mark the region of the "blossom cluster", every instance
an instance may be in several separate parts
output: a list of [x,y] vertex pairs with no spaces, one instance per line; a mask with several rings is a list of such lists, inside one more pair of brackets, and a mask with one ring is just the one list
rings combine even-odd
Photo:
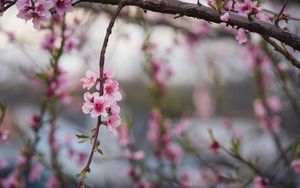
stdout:
[[28,0],[18,0],[16,3],[19,13],[18,11],[17,17],[18,17],[25,20],[25,21],[32,20],[34,28],[36,29],[40,29],[42,24],[43,23],[47,21],[51,18],[51,13],[55,12],[58,16],[63,16],[65,12],[69,12],[72,11],[72,4],[71,0],[40,0],[36,1]]
[[83,88],[90,90],[94,87],[96,91],[91,93],[90,91],[84,92],[84,103],[82,109],[83,113],[88,114],[93,118],[100,116],[103,118],[102,121],[106,125],[108,129],[113,135],[117,134],[116,128],[121,124],[120,112],[120,108],[117,103],[117,102],[121,100],[122,98],[121,94],[119,90],[119,83],[112,79],[113,74],[110,72],[105,72],[103,80],[103,95],[100,94],[100,75],[88,70],[85,75],[86,76],[80,80],[83,82]]

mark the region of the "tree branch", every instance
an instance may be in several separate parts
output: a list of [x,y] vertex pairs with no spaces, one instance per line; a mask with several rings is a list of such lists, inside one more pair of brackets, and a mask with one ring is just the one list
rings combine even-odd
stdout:
[[[220,16],[217,11],[211,8],[205,6],[183,2],[176,0],[128,0],[124,1],[125,6],[126,5],[136,6],[146,10],[149,10],[155,12],[192,17],[205,20],[209,22],[218,23],[222,23]],[[275,25],[253,18],[251,21],[246,17],[230,11],[230,18],[227,23],[228,25],[246,29],[250,31],[250,32],[254,32],[264,36],[268,36],[274,38],[296,50],[300,51],[300,37],[275,26]],[[122,0],[83,0],[83,2],[98,3],[103,4],[118,5]]]

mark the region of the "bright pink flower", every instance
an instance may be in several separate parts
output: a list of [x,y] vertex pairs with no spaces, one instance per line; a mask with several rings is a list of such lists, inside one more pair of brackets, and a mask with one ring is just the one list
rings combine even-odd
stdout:
[[268,179],[257,176],[257,177],[254,178],[254,183],[253,181],[254,185],[254,188],[267,188],[269,183],[269,180]]
[[228,22],[230,17],[229,12],[224,12],[226,13],[223,13],[220,17],[221,20],[225,22]]
[[55,9],[60,16],[64,16],[62,15],[66,12],[71,12],[73,9],[71,0],[52,0]]
[[80,80],[83,82],[83,88],[87,88],[89,90],[95,85],[98,79],[98,75],[89,70],[88,70],[85,75],[85,77]]
[[253,2],[252,0],[244,0],[244,2],[242,3],[236,3],[236,9],[239,13],[247,15],[254,14],[256,14],[261,11],[261,8],[257,6],[257,2]]
[[215,152],[215,153],[219,151],[221,147],[218,141],[214,140],[209,146],[209,149],[214,152]]
[[113,101],[120,101],[122,98],[121,93],[119,91],[119,85],[118,87],[119,83],[117,81],[111,80],[110,79],[106,81],[104,85],[104,93],[107,98]]
[[53,175],[49,177],[47,183],[46,184],[46,188],[60,188],[60,185],[58,180],[56,176],[54,175]]
[[247,42],[248,40],[247,35],[245,30],[240,28],[241,29],[238,29],[236,37],[236,41],[237,40],[239,44],[243,44]]
[[292,161],[291,166],[295,173],[300,173],[300,159],[296,159]]
[[101,97],[94,97],[92,111],[91,109],[90,115],[91,113],[91,117],[97,117],[101,115],[101,116],[106,117],[108,116],[106,109],[107,108],[109,107],[110,103],[104,96],[99,96]]
[[40,180],[42,172],[43,172],[44,168],[44,166],[40,164],[39,164],[35,166],[31,169],[29,176],[29,181],[34,182]]

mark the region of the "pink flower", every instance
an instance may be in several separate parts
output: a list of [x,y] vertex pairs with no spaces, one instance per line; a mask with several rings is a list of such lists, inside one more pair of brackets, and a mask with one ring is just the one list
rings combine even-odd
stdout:
[[66,40],[64,48],[66,52],[70,53],[74,51],[78,48],[79,42],[80,41],[76,38],[74,37],[70,37]]
[[236,9],[239,13],[248,15],[255,14],[256,14],[261,11],[261,8],[257,6],[257,2],[253,2],[252,0],[244,0],[244,2],[242,3],[236,3]]
[[5,143],[9,143],[9,135],[8,137],[9,133],[9,130],[3,130],[1,131],[0,132],[0,141]]
[[292,161],[291,166],[295,173],[300,173],[300,159],[296,159]]
[[266,114],[266,110],[261,100],[260,99],[256,99],[258,100],[255,100],[253,106],[254,104],[254,111],[256,116],[259,117],[264,117]]
[[268,179],[257,176],[257,177],[254,178],[254,183],[253,181],[254,185],[254,188],[267,188],[269,183],[269,180]]
[[220,16],[220,19],[225,22],[228,22],[230,17],[229,12],[226,12]]
[[143,151],[137,151],[133,152],[131,151],[127,151],[125,155],[128,159],[132,160],[137,161],[144,159],[145,155]]
[[6,188],[19,187],[20,186],[18,178],[20,176],[19,171],[15,170],[15,171],[8,175],[8,177],[5,177],[7,178],[1,180],[1,185],[4,187],[2,188]]
[[273,97],[269,97],[267,101],[268,107],[274,112],[278,112],[282,110],[282,104],[280,99],[276,96],[271,96]]
[[189,188],[190,186],[190,177],[191,175],[189,171],[183,171],[180,175],[179,182],[180,180],[180,184],[182,188]]
[[149,182],[144,181],[140,180],[140,181],[134,183],[134,184],[133,188],[151,188],[151,186]]
[[87,88],[89,90],[95,85],[98,79],[98,75],[89,70],[88,70],[85,75],[85,77],[80,80],[83,82],[83,88]]
[[114,135],[116,136],[117,134],[116,128],[121,125],[121,120],[120,116],[116,115],[112,115],[108,117],[107,123],[107,127],[110,132]]
[[169,142],[165,147],[164,153],[167,158],[175,162],[179,162],[182,159],[183,153],[182,149],[178,145],[171,142]]
[[113,101],[120,101],[122,98],[120,91],[119,93],[119,88],[118,84],[119,85],[117,81],[111,80],[107,80],[104,85],[104,93],[106,97]]
[[0,157],[0,170],[7,167],[8,166],[8,162],[1,156]]
[[209,146],[209,149],[214,152],[215,152],[215,153],[219,151],[221,147],[218,141],[214,140]]
[[44,171],[44,166],[40,164],[37,165],[33,168],[32,169],[30,172],[29,176],[29,180],[32,182],[39,180],[41,176],[43,169]]
[[34,114],[31,119],[30,122],[30,127],[33,129],[38,129],[38,128],[40,125],[42,121],[42,120],[39,114]]
[[238,29],[236,37],[236,41],[237,40],[239,44],[243,44],[247,42],[248,40],[247,35],[245,30],[240,28],[241,29]]
[[35,29],[40,29],[41,23],[46,21],[50,19],[51,15],[49,9],[53,7],[53,3],[51,1],[43,0],[36,1],[33,6],[31,0],[20,0],[16,3],[18,10],[19,8],[19,12],[17,16],[27,21],[31,19],[32,19],[33,24]]
[[197,113],[200,117],[207,118],[209,118],[213,116],[215,111],[214,103],[214,99],[212,95],[211,90],[207,88],[198,88],[194,90],[193,97],[195,108],[196,106]]
[[191,123],[189,118],[185,118],[181,120],[180,121],[172,131],[173,135],[177,135],[179,136],[185,134],[188,129],[190,123]]
[[261,125],[264,130],[268,132],[277,133],[279,132],[280,128],[281,119],[277,116],[271,117],[267,116],[261,119]]
[[60,188],[60,185],[58,180],[56,176],[54,175],[53,175],[49,177],[47,183],[46,184],[46,188]]
[[91,112],[90,111],[91,117],[97,117],[101,115],[101,116],[106,117],[108,116],[106,109],[108,106],[109,108],[109,101],[103,96],[99,96],[101,97],[94,97],[93,106]]
[[50,52],[52,52],[55,48],[56,42],[58,38],[57,34],[55,33],[51,33],[51,34],[46,36],[46,37],[42,43],[42,48]]
[[119,139],[121,146],[126,147],[130,145],[133,141],[133,138],[129,135],[127,125],[123,123],[120,127],[119,135]]
[[66,12],[71,12],[73,9],[71,0],[52,0],[55,9],[60,16],[64,16],[62,15]]
[[160,135],[160,129],[159,125],[162,119],[162,117],[160,111],[156,109],[154,109],[151,114],[151,116],[149,122],[149,130],[147,132],[147,136],[149,141],[153,144],[158,144]]

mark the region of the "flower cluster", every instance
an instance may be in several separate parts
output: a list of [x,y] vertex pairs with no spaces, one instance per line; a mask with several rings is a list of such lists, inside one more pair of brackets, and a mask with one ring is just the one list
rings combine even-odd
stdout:
[[[152,112],[149,122],[148,139],[155,148],[156,150],[156,154],[159,158],[166,159],[167,159],[175,163],[180,161],[182,159],[183,153],[182,149],[179,145],[172,141],[172,136],[175,136],[170,133],[177,133],[171,127],[169,122],[163,118],[162,114],[161,114],[160,110],[156,109],[155,108]],[[178,124],[181,125],[183,124]]]
[[19,11],[17,16],[20,18],[24,19],[25,21],[32,20],[34,28],[36,29],[40,29],[43,22],[44,22],[48,21],[51,17],[51,12],[57,12],[58,16],[63,16],[65,12],[69,12],[72,11],[72,7],[71,0],[40,0],[36,1],[28,0],[19,0],[15,3]]
[[100,95],[100,75],[88,70],[86,73],[85,77],[80,80],[83,82],[83,87],[90,91],[94,86],[96,91],[92,93],[88,91],[89,92],[84,93],[84,103],[82,107],[82,111],[86,114],[90,114],[94,118],[100,116],[105,120],[102,120],[112,134],[115,135],[117,134],[116,129],[121,123],[120,112],[120,108],[117,103],[117,102],[121,100],[122,98],[121,94],[119,90],[119,83],[112,79],[112,73],[108,72],[104,72],[103,89],[103,95]]

